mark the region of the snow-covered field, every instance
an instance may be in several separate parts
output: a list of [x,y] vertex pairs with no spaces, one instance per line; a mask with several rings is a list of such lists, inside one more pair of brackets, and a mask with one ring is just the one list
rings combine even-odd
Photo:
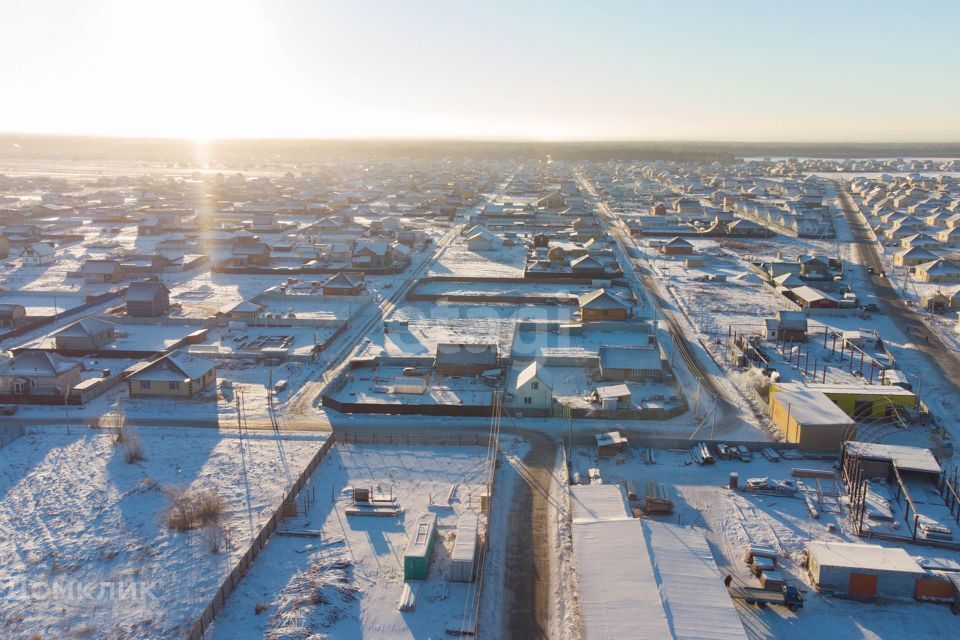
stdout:
[[[208,636],[215,640],[239,640],[267,638],[384,638],[443,638],[447,629],[460,629],[465,619],[473,615],[477,595],[473,584],[448,581],[449,558],[459,515],[469,512],[479,513],[479,498],[484,489],[485,447],[434,446],[430,447],[337,444],[315,470],[306,491],[313,491],[314,499],[305,515],[285,521],[283,529],[323,532],[320,538],[275,535],[227,603]],[[404,584],[403,557],[418,516],[428,512],[437,514],[438,536],[427,580],[410,585],[418,592],[415,612],[399,612],[398,604]],[[352,505],[350,489],[355,486],[372,488],[376,493],[396,496],[402,510],[398,517],[347,516],[345,510]],[[332,583],[324,579],[334,565],[341,562],[343,581]],[[457,485],[453,500],[446,502],[452,485]]]
[[543,320],[562,321],[572,319],[574,310],[570,307],[550,307],[527,305],[502,305],[458,304],[418,302],[397,306],[388,317],[389,328],[385,335],[379,327],[368,336],[370,342],[365,355],[375,355],[382,352],[392,355],[423,355],[435,353],[437,343],[498,343],[503,351],[509,349],[513,339],[516,323],[522,320]]
[[[79,428],[36,429],[0,450],[0,535],[4,551],[0,558],[4,612],[0,633],[5,638],[28,638],[32,632],[44,638],[180,638],[276,508],[286,490],[324,441],[323,435],[228,434],[209,429],[141,427],[134,432],[141,442],[144,460],[127,464],[124,447],[115,444],[111,431]],[[229,537],[229,548],[213,554],[208,531],[177,532],[165,526],[169,490],[185,487],[211,489],[224,500],[220,523]]]
[[429,268],[428,275],[435,276],[458,276],[518,278],[523,277],[527,254],[527,248],[521,244],[510,246],[497,246],[494,250],[474,252],[468,249],[464,243],[459,242],[446,247]]

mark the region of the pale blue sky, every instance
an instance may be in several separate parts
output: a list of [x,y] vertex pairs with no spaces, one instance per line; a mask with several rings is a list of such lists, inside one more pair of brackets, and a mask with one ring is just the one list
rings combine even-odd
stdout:
[[960,1],[742,1],[528,2],[250,0],[4,0],[0,5],[0,131],[53,132],[186,137],[458,137],[565,139],[868,141],[960,141],[960,37]]

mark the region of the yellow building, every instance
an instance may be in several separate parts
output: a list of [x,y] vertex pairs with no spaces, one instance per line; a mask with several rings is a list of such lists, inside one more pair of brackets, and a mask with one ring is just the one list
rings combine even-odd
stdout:
[[140,368],[127,378],[129,394],[132,397],[156,397],[191,398],[216,381],[216,367],[214,363],[206,359],[179,353],[175,353],[163,357]]
[[915,394],[911,391],[898,386],[886,385],[844,384],[814,384],[806,386],[823,393],[848,415],[857,420],[890,416],[898,409],[913,409],[916,405],[917,399]]
[[854,438],[856,433],[856,423],[825,394],[800,384],[783,384],[771,389],[769,400],[770,415],[774,424],[788,443],[798,444],[800,449],[811,451],[821,451],[838,449],[842,442]]

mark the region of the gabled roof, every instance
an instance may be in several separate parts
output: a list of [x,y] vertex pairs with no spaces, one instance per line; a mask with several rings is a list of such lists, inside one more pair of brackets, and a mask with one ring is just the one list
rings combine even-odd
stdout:
[[158,291],[166,291],[169,295],[169,290],[162,282],[148,281],[130,283],[124,299],[128,302],[134,301],[139,302],[152,302],[155,296]]
[[120,264],[118,260],[98,259],[88,259],[82,266],[81,270],[83,274],[91,273],[92,274],[112,274],[120,271]]
[[129,377],[134,380],[158,380],[181,381],[185,379],[196,380],[215,368],[216,364],[209,360],[195,356],[177,352],[163,357],[143,367]]
[[672,247],[693,247],[692,243],[689,242],[682,238],[678,237],[674,237],[666,242],[663,246]]
[[346,273],[340,272],[333,276],[322,284],[322,288],[330,288],[351,289],[356,287],[363,283],[363,280]]
[[547,388],[554,389],[553,377],[539,362],[534,361],[522,370],[518,377],[516,385],[517,389],[534,379],[536,379],[543,383]]
[[590,269],[594,270],[604,268],[602,264],[598,260],[592,256],[587,254],[575,259],[571,261],[571,269],[575,270],[579,269],[583,270]]
[[438,343],[436,349],[435,359],[437,364],[488,365],[492,367],[497,364],[498,354],[497,344],[469,343]]
[[941,259],[935,259],[930,262],[919,265],[914,268],[919,271],[931,274],[946,273],[955,273],[960,271],[960,266],[950,261]]
[[49,244],[44,242],[36,242],[38,243],[33,243],[23,249],[20,256],[26,255],[29,251],[39,256],[49,256],[54,254],[55,252],[54,248]]
[[237,313],[257,313],[266,307],[248,300],[244,300],[239,303],[226,305],[220,309],[220,312],[224,314]]
[[114,330],[114,324],[97,318],[89,317],[77,321],[69,325],[63,329],[53,334],[53,338],[62,337],[89,337],[101,334],[110,331]]
[[383,241],[358,241],[355,246],[353,253],[358,254],[363,251],[366,251],[378,256],[386,255],[389,249],[389,244]]
[[1,374],[26,377],[40,375],[56,375],[81,366],[79,362],[46,351],[22,351],[11,360],[0,367]]
[[578,303],[580,308],[602,309],[613,309],[626,308],[627,306],[622,300],[606,291],[605,289],[601,288],[578,297]]

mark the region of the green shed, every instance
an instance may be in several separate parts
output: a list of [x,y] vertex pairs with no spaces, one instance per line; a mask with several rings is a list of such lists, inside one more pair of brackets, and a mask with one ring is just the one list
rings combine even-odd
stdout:
[[436,536],[436,514],[428,513],[422,515],[417,519],[414,530],[404,556],[404,580],[422,580],[426,579]]

